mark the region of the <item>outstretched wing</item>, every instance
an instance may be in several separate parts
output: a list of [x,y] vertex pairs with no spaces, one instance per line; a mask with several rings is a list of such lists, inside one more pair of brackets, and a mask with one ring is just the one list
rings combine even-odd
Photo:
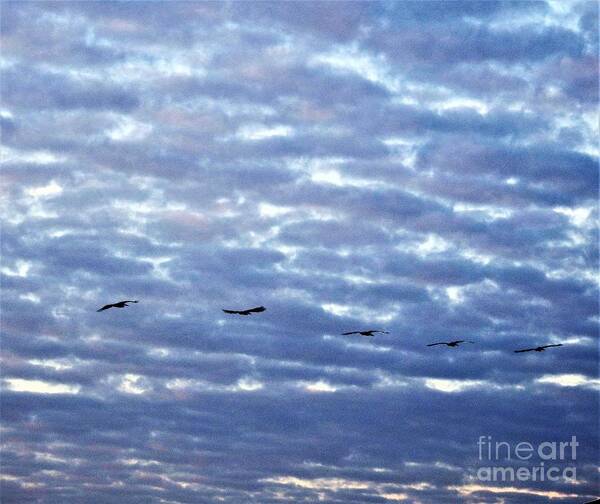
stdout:
[[514,353],[520,353],[525,352],[534,351],[537,349],[533,348],[528,348],[530,349],[515,350]]
[[115,305],[111,304],[108,304],[106,305],[101,308],[97,310],[97,312],[101,312],[102,311],[113,307]]
[[136,300],[126,300],[124,301],[120,301],[119,304],[124,303],[138,303],[138,301]]
[[541,348],[557,347],[562,346],[564,345],[562,344],[552,344],[550,345],[546,345]]
[[429,347],[439,345],[444,345],[448,344],[445,342],[436,342],[438,343],[434,343],[426,345],[427,346]]
[[223,312],[231,314],[248,315],[252,313],[256,313],[265,311],[267,309],[263,306],[259,306],[259,307],[252,308],[245,310],[230,310],[222,309]]
[[354,331],[350,332],[340,333],[343,335],[349,335],[356,334],[360,334],[360,332],[358,331]]

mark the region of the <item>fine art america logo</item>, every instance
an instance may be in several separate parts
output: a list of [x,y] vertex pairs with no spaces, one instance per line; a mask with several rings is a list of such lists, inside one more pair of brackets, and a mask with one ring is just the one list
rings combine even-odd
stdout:
[[480,436],[477,442],[480,464],[490,464],[477,469],[477,480],[489,482],[522,481],[562,481],[572,482],[576,480],[576,469],[574,465],[576,460],[576,450],[579,445],[574,435],[569,442],[544,441],[538,444],[523,441],[513,445],[504,441],[492,441],[492,436]]

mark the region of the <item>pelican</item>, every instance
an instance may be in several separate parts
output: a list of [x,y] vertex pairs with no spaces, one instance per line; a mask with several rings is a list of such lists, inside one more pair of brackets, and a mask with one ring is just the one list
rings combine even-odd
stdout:
[[564,346],[561,344],[550,344],[552,345],[537,346],[539,347],[525,349],[517,350],[513,351],[516,353],[530,352],[531,351],[541,352],[545,351],[546,348]]
[[263,306],[259,306],[259,307],[252,308],[244,310],[234,310],[222,309],[223,312],[230,314],[236,314],[245,316],[250,315],[253,313],[257,313],[265,311],[267,309]]
[[467,342],[468,343],[473,343],[475,342],[464,340],[454,340],[456,341],[446,342],[439,342],[425,345],[429,347],[439,345],[445,345],[449,347],[456,347],[463,343]]
[[380,333],[389,334],[389,332],[388,331],[378,330],[366,330],[362,331],[354,331],[342,333],[342,335],[346,335],[359,334],[363,336],[373,337],[375,332],[376,333]]
[[97,312],[99,312],[112,308],[123,308],[128,306],[128,303],[138,303],[138,301],[136,300],[124,300],[126,301],[121,301],[116,303],[110,304],[108,304],[97,310]]

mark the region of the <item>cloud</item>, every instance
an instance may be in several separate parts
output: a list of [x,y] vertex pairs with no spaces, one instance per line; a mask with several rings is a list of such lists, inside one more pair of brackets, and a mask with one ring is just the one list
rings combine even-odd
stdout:
[[139,99],[133,94],[117,88],[113,89],[98,81],[93,80],[81,83],[57,74],[49,72],[41,72],[16,66],[4,72],[4,99],[7,105],[17,108],[34,106],[40,108],[55,108],[63,110],[78,109],[95,109],[129,111],[139,106]]
[[[494,502],[591,501],[597,488],[598,326],[597,120],[592,111],[597,99],[597,7],[589,3],[506,2],[496,2],[126,3],[8,3],[3,6],[2,185],[2,343],[3,497],[6,501],[189,502]],[[568,441],[577,435],[577,484],[568,481],[484,482],[476,478],[480,435],[510,444]],[[221,309],[260,306],[267,311],[245,317],[226,314]],[[126,308],[96,312],[100,306],[123,299],[140,300]],[[543,353],[513,354],[515,349],[562,342]],[[341,333],[367,329],[386,330],[372,338]],[[474,341],[457,348],[425,345],[450,340]]]

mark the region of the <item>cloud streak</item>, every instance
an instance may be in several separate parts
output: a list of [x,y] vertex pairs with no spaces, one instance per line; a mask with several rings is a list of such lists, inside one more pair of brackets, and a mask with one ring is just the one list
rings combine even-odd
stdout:
[[[589,1],[560,6],[555,2],[347,2],[296,3],[134,2],[5,3],[1,20],[3,89],[0,116],[3,143],[2,312],[2,495],[5,502],[316,502],[530,502],[592,500],[598,484],[598,256],[597,5]],[[577,485],[567,481],[483,482],[476,478],[480,435],[512,444],[567,441],[577,435]],[[263,305],[268,309],[251,317],[228,317],[221,308]],[[513,350],[561,342],[563,346],[541,354],[513,354]],[[120,298],[141,300],[125,310],[95,310]],[[459,348],[425,347],[428,343],[463,339],[476,342]],[[368,328],[390,331],[370,339],[340,333]]]

